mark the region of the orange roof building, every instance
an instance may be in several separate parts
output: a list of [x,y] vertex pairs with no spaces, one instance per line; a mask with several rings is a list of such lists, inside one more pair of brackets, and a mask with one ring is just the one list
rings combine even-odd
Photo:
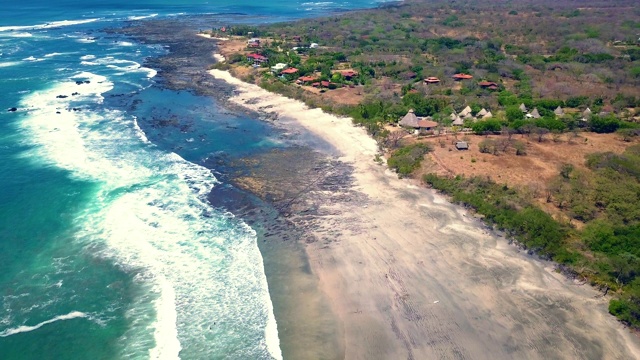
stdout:
[[428,77],[423,81],[427,84],[436,84],[440,82],[440,79],[436,77]]
[[454,80],[458,81],[462,80],[466,80],[474,78],[473,77],[472,75],[461,73],[459,73],[452,76]]
[[305,76],[301,77],[297,80],[303,83],[308,82],[313,82],[317,80],[315,77],[309,76]]

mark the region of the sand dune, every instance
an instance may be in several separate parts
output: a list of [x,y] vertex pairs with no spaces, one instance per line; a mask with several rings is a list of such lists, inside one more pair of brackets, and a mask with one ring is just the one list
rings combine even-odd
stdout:
[[607,313],[608,300],[589,287],[575,284],[553,271],[553,264],[529,257],[489,230],[463,208],[449,204],[442,196],[407,180],[400,180],[383,166],[373,162],[378,146],[361,128],[354,127],[349,119],[341,119],[235,79],[226,71],[212,70],[210,75],[237,86],[237,95],[229,100],[253,110],[275,112],[286,126],[315,134],[333,147],[341,160],[353,164],[356,190],[366,196],[365,204],[336,203],[325,205],[330,210],[316,230],[320,238],[331,230],[342,229],[330,242],[317,241],[306,246],[312,269],[344,327],[343,352],[346,359],[623,359],[640,358],[638,339]]

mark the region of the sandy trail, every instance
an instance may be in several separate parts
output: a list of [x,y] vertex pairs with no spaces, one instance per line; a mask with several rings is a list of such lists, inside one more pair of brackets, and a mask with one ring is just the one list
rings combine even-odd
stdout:
[[227,72],[212,69],[211,75],[237,86],[237,94],[230,101],[254,109],[278,113],[280,122],[292,127],[301,127],[318,136],[337,149],[341,160],[353,164],[357,190],[368,197],[366,206],[337,203],[326,205],[333,215],[325,216],[317,230],[318,236],[326,239],[327,234],[337,234],[329,241],[319,241],[308,245],[307,250],[312,268],[344,327],[344,354],[346,359],[625,359],[640,358],[639,340],[607,313],[607,301],[591,288],[574,284],[553,271],[553,264],[530,258],[488,230],[476,219],[459,206],[452,205],[433,191],[399,179],[384,167],[373,162],[378,146],[362,129],[352,126],[350,119],[340,119],[234,78]]

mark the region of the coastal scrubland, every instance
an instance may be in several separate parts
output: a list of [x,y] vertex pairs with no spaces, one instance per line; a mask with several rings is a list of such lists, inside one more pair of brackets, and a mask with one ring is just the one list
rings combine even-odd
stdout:
[[[506,231],[523,249],[558,263],[560,271],[611,296],[609,312],[636,329],[640,328],[640,154],[640,38],[640,10],[633,1],[510,1],[444,1],[389,3],[382,8],[301,21],[257,27],[246,25],[206,30],[210,36],[227,39],[220,45],[227,62],[214,65],[271,91],[304,101],[307,105],[350,117],[377,139],[388,165],[402,176],[412,176],[451,196],[452,200],[469,206],[498,229]],[[415,134],[396,125],[411,108],[416,115],[437,122],[437,126]],[[458,151],[454,145],[461,140],[469,145],[469,151]],[[259,63],[247,54],[261,55]],[[287,67],[272,70],[279,62]]]

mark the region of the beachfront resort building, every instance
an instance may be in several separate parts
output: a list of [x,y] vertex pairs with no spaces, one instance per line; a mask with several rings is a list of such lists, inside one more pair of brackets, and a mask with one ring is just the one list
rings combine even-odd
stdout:
[[433,131],[440,124],[432,120],[431,117],[426,117],[424,118],[416,116],[414,110],[410,109],[408,113],[400,120],[399,124],[401,127],[414,129],[416,134],[420,132],[429,131]]

